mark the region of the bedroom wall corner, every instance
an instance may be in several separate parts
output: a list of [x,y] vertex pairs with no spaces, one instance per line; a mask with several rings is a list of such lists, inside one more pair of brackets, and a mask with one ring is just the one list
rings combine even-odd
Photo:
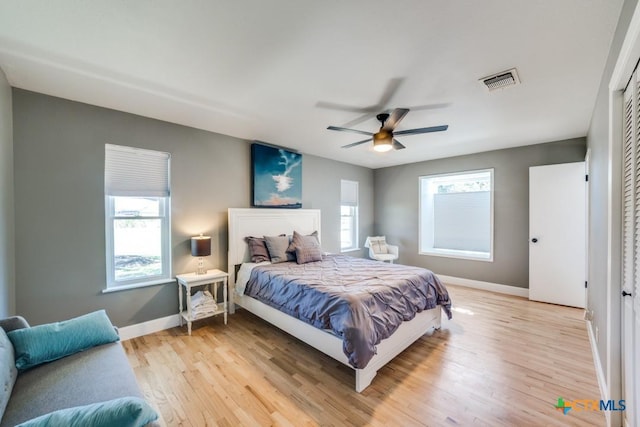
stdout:
[[14,182],[13,153],[13,123],[12,90],[2,69],[0,69],[0,318],[15,314],[15,249],[14,226]]

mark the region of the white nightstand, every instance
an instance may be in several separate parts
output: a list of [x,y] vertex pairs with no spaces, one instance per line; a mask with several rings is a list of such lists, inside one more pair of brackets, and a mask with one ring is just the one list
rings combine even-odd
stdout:
[[[193,321],[213,316],[224,313],[224,323],[227,324],[228,304],[228,274],[220,270],[216,269],[214,270],[209,270],[204,274],[199,275],[195,273],[182,274],[176,276],[178,284],[179,298],[180,326],[182,326],[182,319],[186,320],[188,328],[188,334],[191,335],[191,326]],[[213,312],[194,315],[191,304],[191,288],[200,286],[208,286],[209,290],[214,295],[214,300],[217,304],[217,309]],[[222,303],[217,303],[218,285],[222,285],[223,293],[223,299]],[[183,293],[186,294],[186,312],[184,312]]]

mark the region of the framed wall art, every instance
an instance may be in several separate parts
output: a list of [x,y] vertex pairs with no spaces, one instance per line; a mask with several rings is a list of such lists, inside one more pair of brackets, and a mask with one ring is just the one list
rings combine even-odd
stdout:
[[302,155],[298,153],[281,148],[261,144],[253,143],[251,147],[252,175],[252,206],[268,208],[302,208]]

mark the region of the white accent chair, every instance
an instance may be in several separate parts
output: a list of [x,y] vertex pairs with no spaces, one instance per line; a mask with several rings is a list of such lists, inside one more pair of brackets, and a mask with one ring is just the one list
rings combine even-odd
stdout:
[[394,260],[398,259],[399,250],[398,246],[387,244],[385,236],[370,236],[366,239],[364,247],[369,248],[369,257],[376,260],[383,261],[389,261],[392,265]]

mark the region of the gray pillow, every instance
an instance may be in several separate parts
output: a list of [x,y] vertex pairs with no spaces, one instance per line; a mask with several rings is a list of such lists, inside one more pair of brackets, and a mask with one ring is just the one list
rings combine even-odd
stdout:
[[310,247],[314,247],[319,248],[320,244],[318,238],[318,233],[319,232],[315,231],[309,235],[303,235],[294,230],[292,240],[289,246],[288,251],[293,252],[298,248]]
[[249,236],[249,237],[244,238],[248,245],[251,262],[256,263],[265,261],[269,261],[269,254],[263,238]]
[[283,235],[279,236],[264,236],[265,241],[269,254],[272,263],[278,263],[295,260],[295,254],[291,252],[287,252],[290,243],[289,236]]
[[14,349],[4,329],[0,328],[0,411],[0,419],[2,418],[13,388],[15,382],[17,377],[17,369],[15,364]]
[[308,246],[306,247],[299,247],[295,249],[296,258],[297,264],[303,264],[316,261],[322,261],[322,253],[319,247],[314,247]]

